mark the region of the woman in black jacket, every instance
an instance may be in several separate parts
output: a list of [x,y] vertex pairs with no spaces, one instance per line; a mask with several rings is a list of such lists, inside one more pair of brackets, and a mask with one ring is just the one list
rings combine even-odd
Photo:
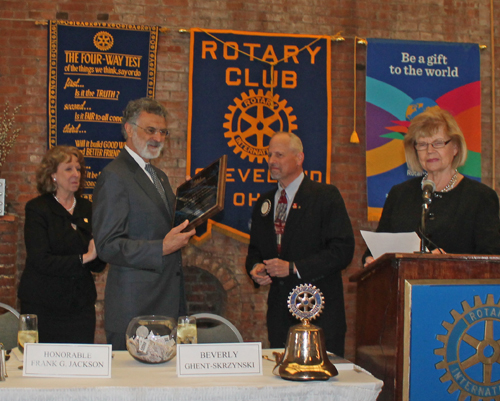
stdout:
[[[409,168],[415,172],[422,173],[424,177],[416,177],[394,186],[389,193],[383,209],[377,232],[389,232],[393,233],[419,231],[422,215],[422,190],[426,183],[435,186],[429,201],[425,235],[432,253],[477,254],[500,254],[500,235],[499,198],[494,190],[483,184],[462,175],[457,169],[465,163],[467,156],[467,148],[463,134],[453,116],[447,111],[435,106],[428,109],[413,119],[404,140],[406,160]],[[374,260],[368,250],[363,261],[365,267]]]
[[84,187],[85,177],[85,165],[83,155],[76,147],[66,146],[56,146],[47,152],[36,175],[37,189],[41,195],[26,204],[25,229],[25,240],[27,256],[26,265],[20,281],[18,293],[21,303],[21,314],[38,314],[39,341],[46,343],[93,343],[96,320],[95,303],[97,295],[92,272],[101,272],[106,266],[97,256],[91,231],[92,206],[90,202],[80,196]]

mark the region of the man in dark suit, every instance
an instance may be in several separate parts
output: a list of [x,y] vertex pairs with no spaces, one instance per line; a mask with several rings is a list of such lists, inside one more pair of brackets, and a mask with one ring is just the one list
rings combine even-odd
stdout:
[[314,182],[304,175],[302,166],[304,158],[302,142],[295,134],[281,132],[275,134],[270,141],[268,159],[271,178],[278,180],[278,188],[261,196],[255,206],[252,216],[250,241],[246,263],[246,269],[257,285],[270,285],[267,317],[268,337],[272,348],[284,348],[289,327],[299,323],[288,310],[287,301],[290,293],[298,284],[309,284],[316,286],[324,295],[325,305],[322,313],[313,323],[324,329],[327,349],[343,357],[346,326],[341,271],[346,268],[352,259],[354,250],[354,238],[351,224],[342,198],[336,186]]
[[166,109],[154,99],[143,98],[129,102],[124,112],[122,123],[122,131],[126,141],[126,146],[117,157],[102,172],[98,179],[93,196],[93,230],[97,252],[100,258],[110,264],[105,291],[105,327],[107,339],[114,349],[126,349],[125,334],[127,326],[132,318],[141,315],[165,315],[175,318],[186,313],[184,286],[180,249],[186,245],[195,230],[183,233],[189,221],[172,228],[172,220],[175,197],[165,173],[148,162],[160,155],[168,131],[166,127]]

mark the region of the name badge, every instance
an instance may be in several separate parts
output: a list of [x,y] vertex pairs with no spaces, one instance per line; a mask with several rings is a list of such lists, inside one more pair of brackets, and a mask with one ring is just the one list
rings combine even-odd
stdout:
[[260,342],[247,343],[232,343],[210,344],[183,344],[177,345],[177,373],[178,377],[206,376],[232,376],[255,375],[262,375],[262,347]]
[[111,378],[111,369],[112,347],[108,344],[57,344],[35,343],[26,343],[24,353],[23,372],[23,376],[46,377],[74,377],[97,378]]

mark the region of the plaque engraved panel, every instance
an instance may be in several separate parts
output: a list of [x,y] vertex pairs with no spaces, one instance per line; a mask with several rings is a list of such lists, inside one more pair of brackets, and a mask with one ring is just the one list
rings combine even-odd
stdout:
[[226,180],[227,154],[223,156],[199,172],[193,177],[179,186],[177,190],[174,220],[174,227],[188,219],[190,223],[184,231],[189,231],[194,228],[203,223],[216,214],[224,209],[224,203]]

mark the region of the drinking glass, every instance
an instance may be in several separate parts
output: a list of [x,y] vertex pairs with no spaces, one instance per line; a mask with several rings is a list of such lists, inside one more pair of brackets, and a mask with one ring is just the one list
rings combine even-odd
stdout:
[[38,343],[38,332],[37,315],[33,314],[22,314],[19,316],[18,339],[18,347],[21,352],[24,353],[24,343]]
[[196,318],[192,316],[181,316],[178,318],[177,333],[177,344],[197,344],[197,337]]

